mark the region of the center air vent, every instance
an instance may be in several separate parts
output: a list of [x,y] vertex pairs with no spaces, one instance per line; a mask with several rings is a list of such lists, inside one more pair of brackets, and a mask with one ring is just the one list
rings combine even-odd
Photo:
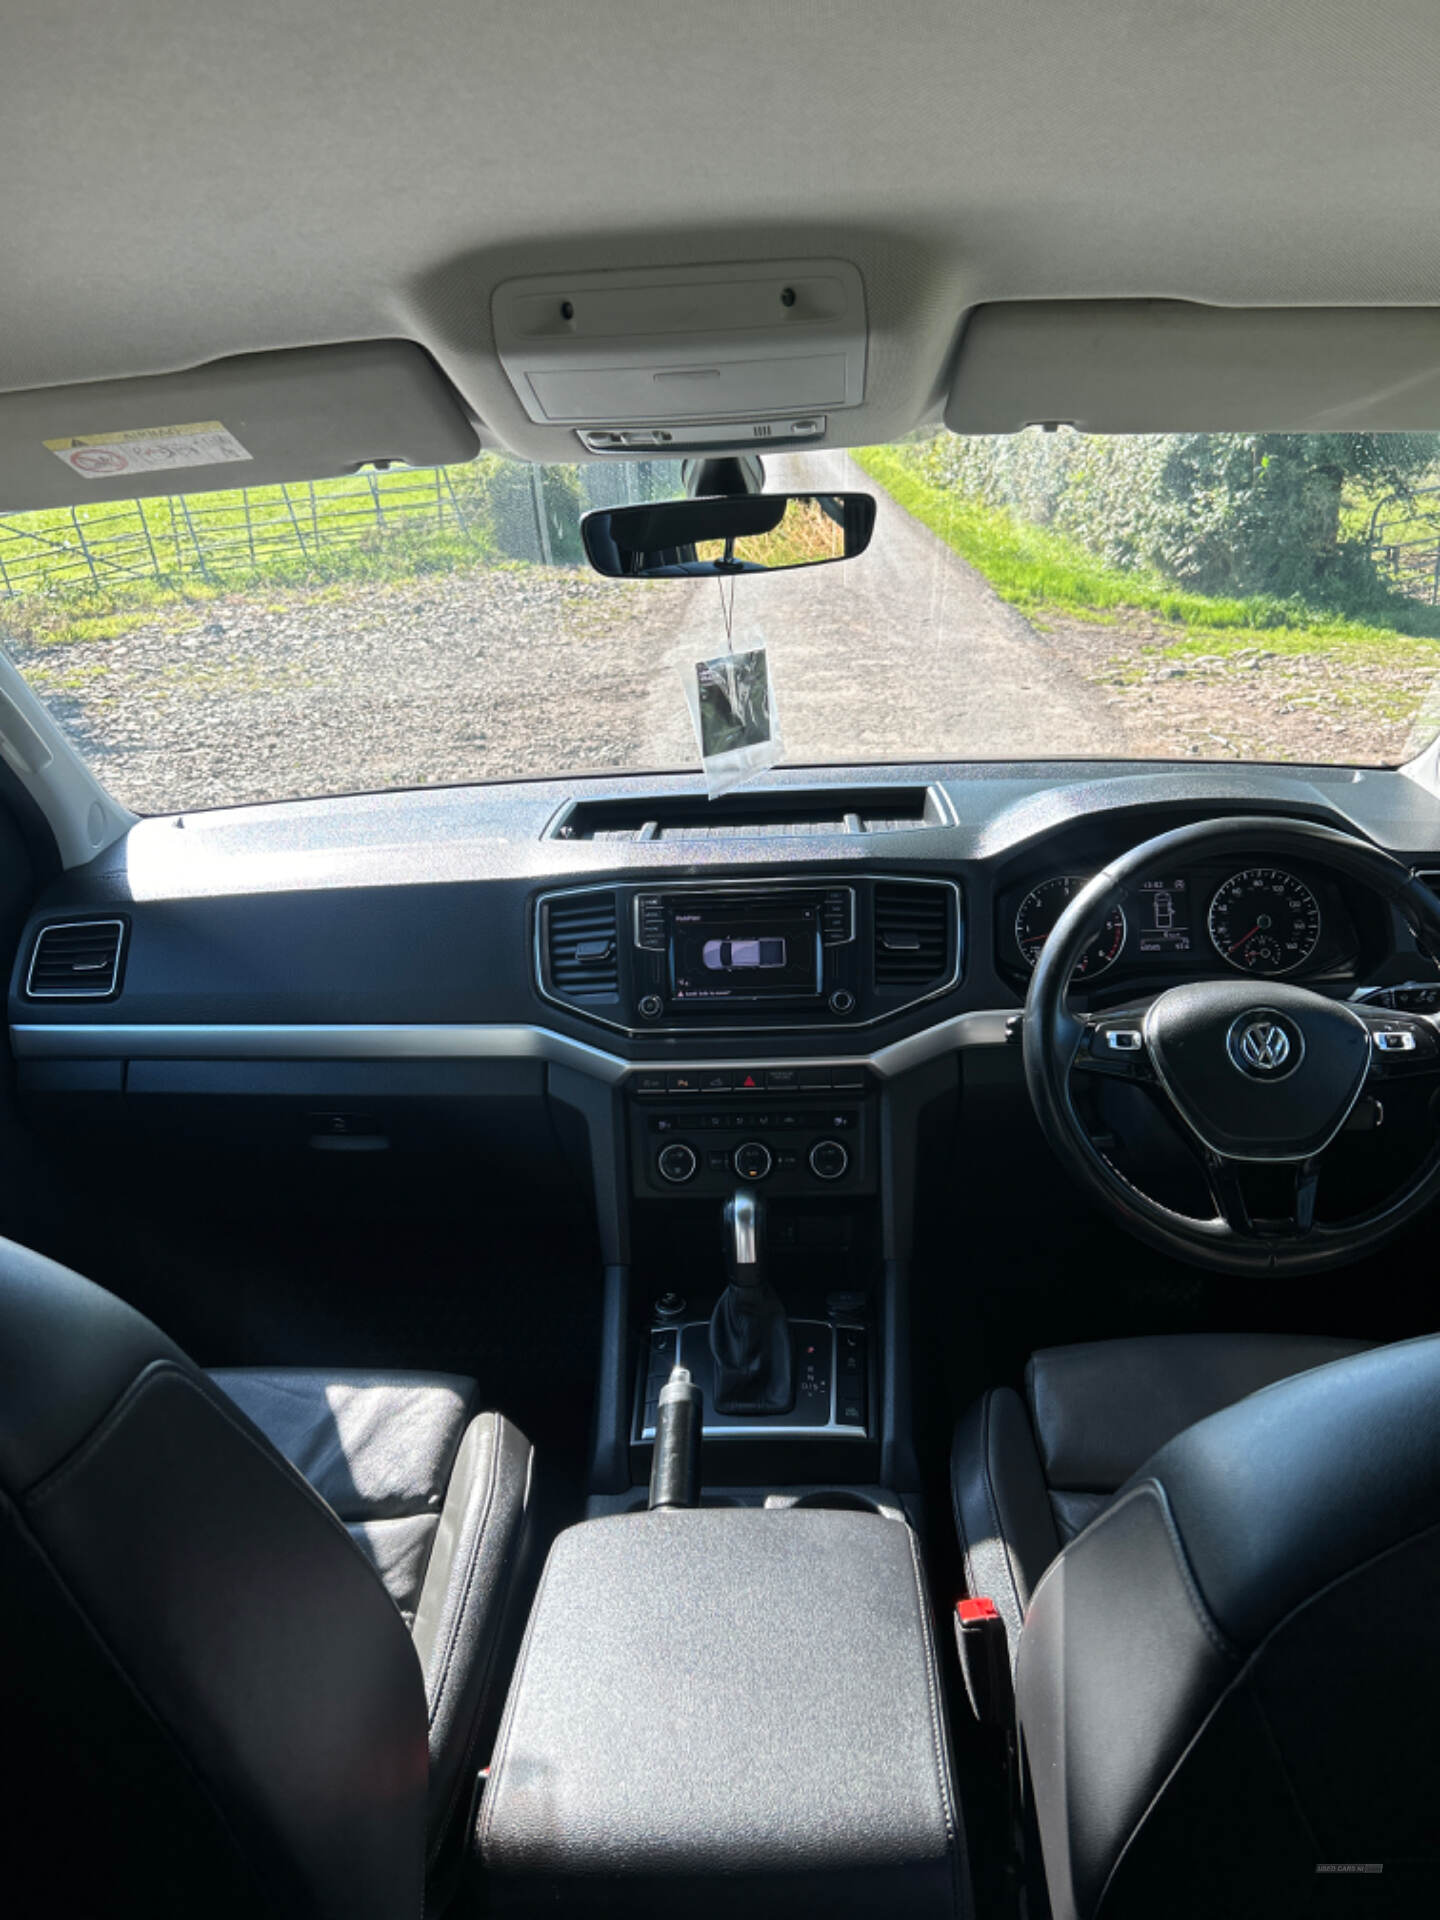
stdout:
[[877,988],[925,986],[949,974],[954,968],[955,894],[950,884],[895,881],[876,885],[874,900],[874,977]]
[[542,903],[541,935],[549,988],[559,998],[586,1002],[618,1000],[619,970],[616,902],[611,892],[596,892],[559,897]]
[[41,930],[35,942],[26,983],[27,998],[104,998],[116,992],[125,927],[119,918],[50,924]]

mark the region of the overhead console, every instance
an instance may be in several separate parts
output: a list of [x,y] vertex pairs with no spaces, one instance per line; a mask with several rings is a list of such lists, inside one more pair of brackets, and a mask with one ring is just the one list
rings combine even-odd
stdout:
[[546,276],[506,282],[493,295],[495,338],[503,367],[531,421],[573,427],[589,453],[618,455],[820,441],[830,413],[859,406],[864,397],[867,329],[864,290],[858,269],[846,261],[789,261]]
[[959,887],[947,879],[863,875],[828,876],[815,884],[784,880],[619,886],[545,893],[536,902],[536,966],[540,992],[580,1016],[628,1033],[708,1034],[822,1030],[869,1025],[950,989],[961,977],[962,929]]

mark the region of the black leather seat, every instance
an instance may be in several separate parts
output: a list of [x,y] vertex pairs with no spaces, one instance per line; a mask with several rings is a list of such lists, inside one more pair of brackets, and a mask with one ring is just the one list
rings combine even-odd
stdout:
[[969,1594],[991,1598],[1005,1621],[1013,1668],[1024,1614],[1041,1576],[1063,1547],[1110,1505],[1120,1487],[1158,1449],[1189,1425],[1279,1380],[1365,1349],[1364,1343],[1314,1336],[1210,1334],[1142,1337],[1037,1350],[1026,1367],[1024,1400],[1010,1387],[993,1388],[976,1401],[956,1426],[951,1459],[952,1496]]
[[1019,1648],[1015,1701],[1054,1920],[1151,1920],[1152,1916],[1270,1920],[1331,1913],[1433,1913],[1440,1898],[1440,1748],[1433,1735],[1440,1694],[1440,1337],[1360,1353],[1282,1381],[1206,1418],[1167,1443],[1053,1562],[1032,1593]]
[[531,1448],[507,1420],[476,1410],[473,1381],[442,1375],[227,1371],[208,1378],[155,1327],[109,1294],[42,1257],[0,1240],[0,1650],[10,1754],[6,1819],[33,1842],[64,1813],[84,1842],[61,1850],[50,1900],[56,1911],[376,1917],[413,1914],[445,1883],[478,1774],[477,1743],[498,1717],[506,1676],[496,1663],[529,1536]]

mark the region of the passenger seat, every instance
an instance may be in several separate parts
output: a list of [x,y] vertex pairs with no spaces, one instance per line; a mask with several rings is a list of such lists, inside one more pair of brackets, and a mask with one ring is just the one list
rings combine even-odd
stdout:
[[493,1732],[503,1703],[505,1675],[494,1672],[503,1626],[514,1614],[505,1603],[527,1544],[534,1449],[505,1416],[482,1410],[475,1380],[446,1373],[297,1368],[213,1369],[210,1377],[332,1508],[381,1579],[413,1637],[423,1671],[429,1715],[430,1785],[429,1849],[432,1863],[477,1772],[479,1735]]
[[530,1445],[504,1417],[478,1410],[474,1382],[456,1376],[304,1370],[202,1372],[155,1326],[108,1292],[34,1253],[0,1239],[0,1687],[6,1706],[7,1827],[55,1910],[248,1920],[264,1915],[353,1920],[439,1913],[455,1886],[486,1741],[508,1678],[510,1631],[524,1620],[533,1524]]

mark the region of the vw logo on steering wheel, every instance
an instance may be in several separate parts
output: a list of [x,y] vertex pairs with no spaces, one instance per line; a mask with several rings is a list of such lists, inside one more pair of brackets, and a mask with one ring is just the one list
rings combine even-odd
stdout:
[[1260,1009],[1243,1014],[1232,1025],[1228,1038],[1230,1056],[1235,1065],[1250,1076],[1260,1078],[1279,1078],[1298,1065],[1303,1048],[1303,1039],[1298,1030],[1270,1010]]

